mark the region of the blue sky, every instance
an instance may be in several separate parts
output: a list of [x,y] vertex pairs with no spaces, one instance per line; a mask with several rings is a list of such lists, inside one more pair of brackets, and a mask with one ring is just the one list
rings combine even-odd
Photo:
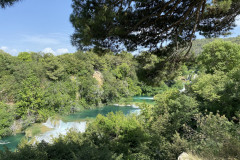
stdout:
[[74,31],[74,30],[69,20],[69,17],[72,11],[71,5],[72,1],[70,0],[22,0],[21,2],[17,3],[13,6],[5,9],[0,9],[0,19],[1,23],[0,28],[0,48],[13,55],[17,55],[20,51],[33,51],[37,52],[42,51],[50,51],[55,53],[53,54],[61,54],[67,52],[75,52],[76,48],[72,46],[70,40],[70,36]]
[[[17,3],[13,6],[5,9],[0,9],[0,49],[1,49],[13,55],[17,55],[18,53],[23,51],[46,52],[51,52],[57,55],[69,52],[71,53],[76,51],[76,48],[71,45],[70,40],[70,36],[74,31],[74,30],[69,20],[69,17],[72,11],[71,4],[73,0],[22,0],[21,2]],[[240,35],[240,20],[236,22],[238,26],[233,31],[233,35],[231,36],[236,36]]]

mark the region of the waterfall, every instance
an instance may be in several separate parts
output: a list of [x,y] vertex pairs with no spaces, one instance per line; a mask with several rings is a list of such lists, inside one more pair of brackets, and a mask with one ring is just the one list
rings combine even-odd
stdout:
[[134,104],[130,106],[133,108],[138,108],[140,107]]
[[180,91],[179,89],[180,93],[185,92],[186,88],[185,89],[185,84],[183,84],[183,87]]
[[194,73],[193,80],[197,78],[196,77],[199,75],[195,74]]
[[55,128],[60,121],[51,120],[49,117],[48,120],[44,123],[42,124],[49,128]]
[[139,115],[141,114],[141,109],[137,109],[130,112],[137,115]]
[[61,135],[66,135],[69,130],[72,129],[78,132],[85,132],[86,126],[86,122],[63,122],[62,120],[56,121],[57,120],[52,120],[48,119],[46,123],[44,123],[42,124],[49,128],[51,128],[54,130],[48,131],[40,135],[35,137],[37,142],[46,141],[44,142],[52,143],[52,138],[56,138],[60,136]]
[[137,98],[133,98],[136,99],[149,100],[153,100],[155,98],[151,97],[135,97]]
[[10,144],[9,143],[11,142],[5,141],[0,140],[0,145]]

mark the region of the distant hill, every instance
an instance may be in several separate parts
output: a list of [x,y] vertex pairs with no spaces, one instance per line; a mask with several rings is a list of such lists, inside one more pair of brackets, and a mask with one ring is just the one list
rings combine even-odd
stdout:
[[234,43],[240,44],[240,36],[236,37],[226,38],[219,38],[203,39],[198,39],[194,41],[193,42],[192,51],[197,54],[201,53],[203,51],[203,47],[204,45],[209,43],[215,40],[221,39],[226,41],[230,41]]

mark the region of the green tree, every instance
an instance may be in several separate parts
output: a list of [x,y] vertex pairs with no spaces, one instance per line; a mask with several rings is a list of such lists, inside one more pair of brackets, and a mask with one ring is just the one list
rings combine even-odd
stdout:
[[4,75],[0,80],[0,100],[4,102],[15,102],[16,100],[17,91],[18,87],[15,77],[11,75]]
[[[153,50],[161,48],[161,49],[165,48],[169,51],[177,50],[182,47],[186,46],[195,36],[195,32],[198,31],[204,36],[209,37],[227,34],[230,29],[234,26],[235,17],[240,14],[238,9],[240,4],[238,0],[213,0],[209,1],[203,0],[184,0],[186,1],[174,0],[167,1],[131,0],[118,1],[110,0],[107,1],[103,0],[81,0],[83,1],[73,0],[73,12],[71,15],[70,20],[75,29],[75,33],[72,36],[72,44],[82,49],[87,49],[95,46],[105,48],[109,48],[116,51],[122,48],[121,43],[129,50],[135,50],[139,46]],[[166,40],[169,43],[164,47],[160,44],[165,44]]]
[[14,116],[12,108],[14,107],[10,106],[9,106],[5,104],[2,102],[0,102],[0,139],[1,139],[3,135],[4,136],[9,135],[11,132],[10,126],[12,125],[14,119],[13,115]]
[[204,50],[203,50],[202,54],[199,55],[198,60],[201,66],[205,68],[207,73],[213,73],[217,71],[229,72],[230,71],[240,63],[240,45],[230,42],[221,40],[217,40],[215,41],[210,43],[204,46]]
[[[154,122],[153,129],[155,126],[157,130],[157,132],[161,132],[162,135],[166,134],[165,137],[171,136],[176,132],[181,132],[181,130],[184,124],[189,124],[192,122],[192,118],[198,113],[198,102],[193,98],[192,97],[181,94],[177,89],[170,89],[163,93],[155,96],[156,102],[156,106],[152,109],[154,110],[153,115],[156,121]],[[166,123],[166,124],[163,123],[167,121],[171,123],[170,124]],[[166,119],[162,121],[164,122],[159,122],[162,120],[160,119]],[[164,127],[165,129],[160,130],[162,129],[159,128]]]
[[218,111],[220,115],[224,115],[228,118],[231,119],[234,117],[239,117],[240,109],[239,105],[240,101],[239,96],[239,85],[240,73],[238,67],[234,68],[232,71],[228,73],[221,72],[219,71],[214,74],[205,74],[201,75],[195,80],[191,86],[190,91],[196,98],[201,104],[199,108],[204,113],[206,109],[209,112],[213,112],[215,115]]
[[227,119],[225,116],[221,116],[218,114],[214,115],[213,113],[210,113],[206,116],[200,115],[197,117],[197,126],[196,124],[197,129],[193,130],[191,129],[187,129],[186,136],[187,137],[189,137],[190,150],[192,150],[199,155],[207,159],[239,159],[240,157],[240,149],[239,151],[240,146],[239,131],[240,131],[239,124],[235,124]]
[[41,88],[40,87],[40,83],[38,78],[34,76],[32,76],[26,79],[27,80],[22,81],[20,90],[19,90],[17,98],[17,110],[18,116],[23,116],[27,115],[28,116],[32,116],[36,115],[38,109],[42,108],[41,107],[43,93]]
[[150,52],[143,52],[139,54],[139,56],[138,54],[136,58],[139,64],[139,66],[145,70],[150,70],[154,68],[156,63],[160,62],[159,61],[158,57],[154,54],[153,54]]
[[96,80],[96,79],[93,78],[91,74],[91,76],[82,76],[78,77],[77,82],[78,80],[78,92],[81,100],[89,102],[83,107],[86,108],[90,108],[94,106],[98,106],[100,105],[102,101],[101,102],[102,97],[101,97],[103,93],[103,89],[99,86]]
[[81,65],[83,65],[82,61],[77,58],[76,54],[63,54],[65,55],[60,55],[59,58],[62,64],[63,63],[65,66],[66,72],[69,74],[75,75],[79,73],[83,68],[83,66]]
[[17,62],[16,58],[5,52],[1,50],[0,51],[0,78],[5,75],[11,74],[12,73],[14,69],[12,68],[15,66]]
[[18,58],[23,61],[28,61],[26,62],[32,61],[32,57],[31,53],[27,52],[21,52],[18,54]]
[[212,75],[210,74],[204,74],[199,77],[191,86],[192,91],[202,98],[203,99],[199,101],[206,101],[204,102],[211,101],[217,101],[222,97],[218,94],[224,90],[225,84],[228,79],[228,77],[222,72],[217,72],[217,73]]
[[66,113],[70,113],[74,106],[74,102],[76,98],[76,85],[69,80],[70,81],[64,81],[52,82],[46,85],[44,91],[42,100],[42,104],[41,108],[44,109],[45,109],[51,112],[61,113],[62,114]]
[[198,113],[198,105],[197,101],[193,98],[179,93],[178,89],[170,89],[155,96],[156,104],[153,106],[145,104],[141,106],[142,111],[140,116],[144,123],[143,123],[145,130],[149,135],[146,152],[150,155],[151,159],[176,159],[182,152],[187,150],[187,141],[181,138],[184,133],[184,129],[183,131],[185,125],[193,126],[197,122],[193,119]]
[[15,3],[21,0],[0,0],[0,5],[3,9],[4,8],[8,6],[11,6]]
[[145,132],[144,133],[144,129],[139,121],[136,116],[132,115],[133,116],[128,116],[126,117],[123,113],[119,112],[115,114],[111,113],[110,113],[105,117],[101,115],[98,115],[95,121],[89,127],[87,131],[87,134],[89,134],[89,138],[94,141],[95,144],[100,144],[100,146],[108,146],[110,150],[111,150],[118,155],[119,155],[123,154],[124,159],[128,159],[129,156],[134,153],[139,153],[141,150],[141,144],[145,142],[147,140],[147,136]]
[[46,56],[46,58],[44,58],[44,63],[45,61],[44,65],[46,72],[47,77],[51,80],[59,80],[63,78],[65,69],[64,68],[64,67],[60,62],[57,57],[52,56],[54,55],[48,55],[50,56]]

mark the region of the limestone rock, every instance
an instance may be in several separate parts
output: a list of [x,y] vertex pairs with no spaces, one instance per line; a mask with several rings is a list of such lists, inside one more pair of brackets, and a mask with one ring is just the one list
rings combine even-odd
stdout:
[[186,152],[183,152],[178,158],[178,160],[191,160],[189,156]]
[[202,158],[200,158],[196,155],[189,154],[185,152],[183,152],[178,158],[178,160],[202,160]]
[[20,120],[15,120],[10,128],[13,134],[20,133],[22,129],[22,121]]
[[101,72],[99,71],[95,71],[93,75],[93,79],[94,77],[97,81],[99,86],[101,87],[103,84],[103,76]]

